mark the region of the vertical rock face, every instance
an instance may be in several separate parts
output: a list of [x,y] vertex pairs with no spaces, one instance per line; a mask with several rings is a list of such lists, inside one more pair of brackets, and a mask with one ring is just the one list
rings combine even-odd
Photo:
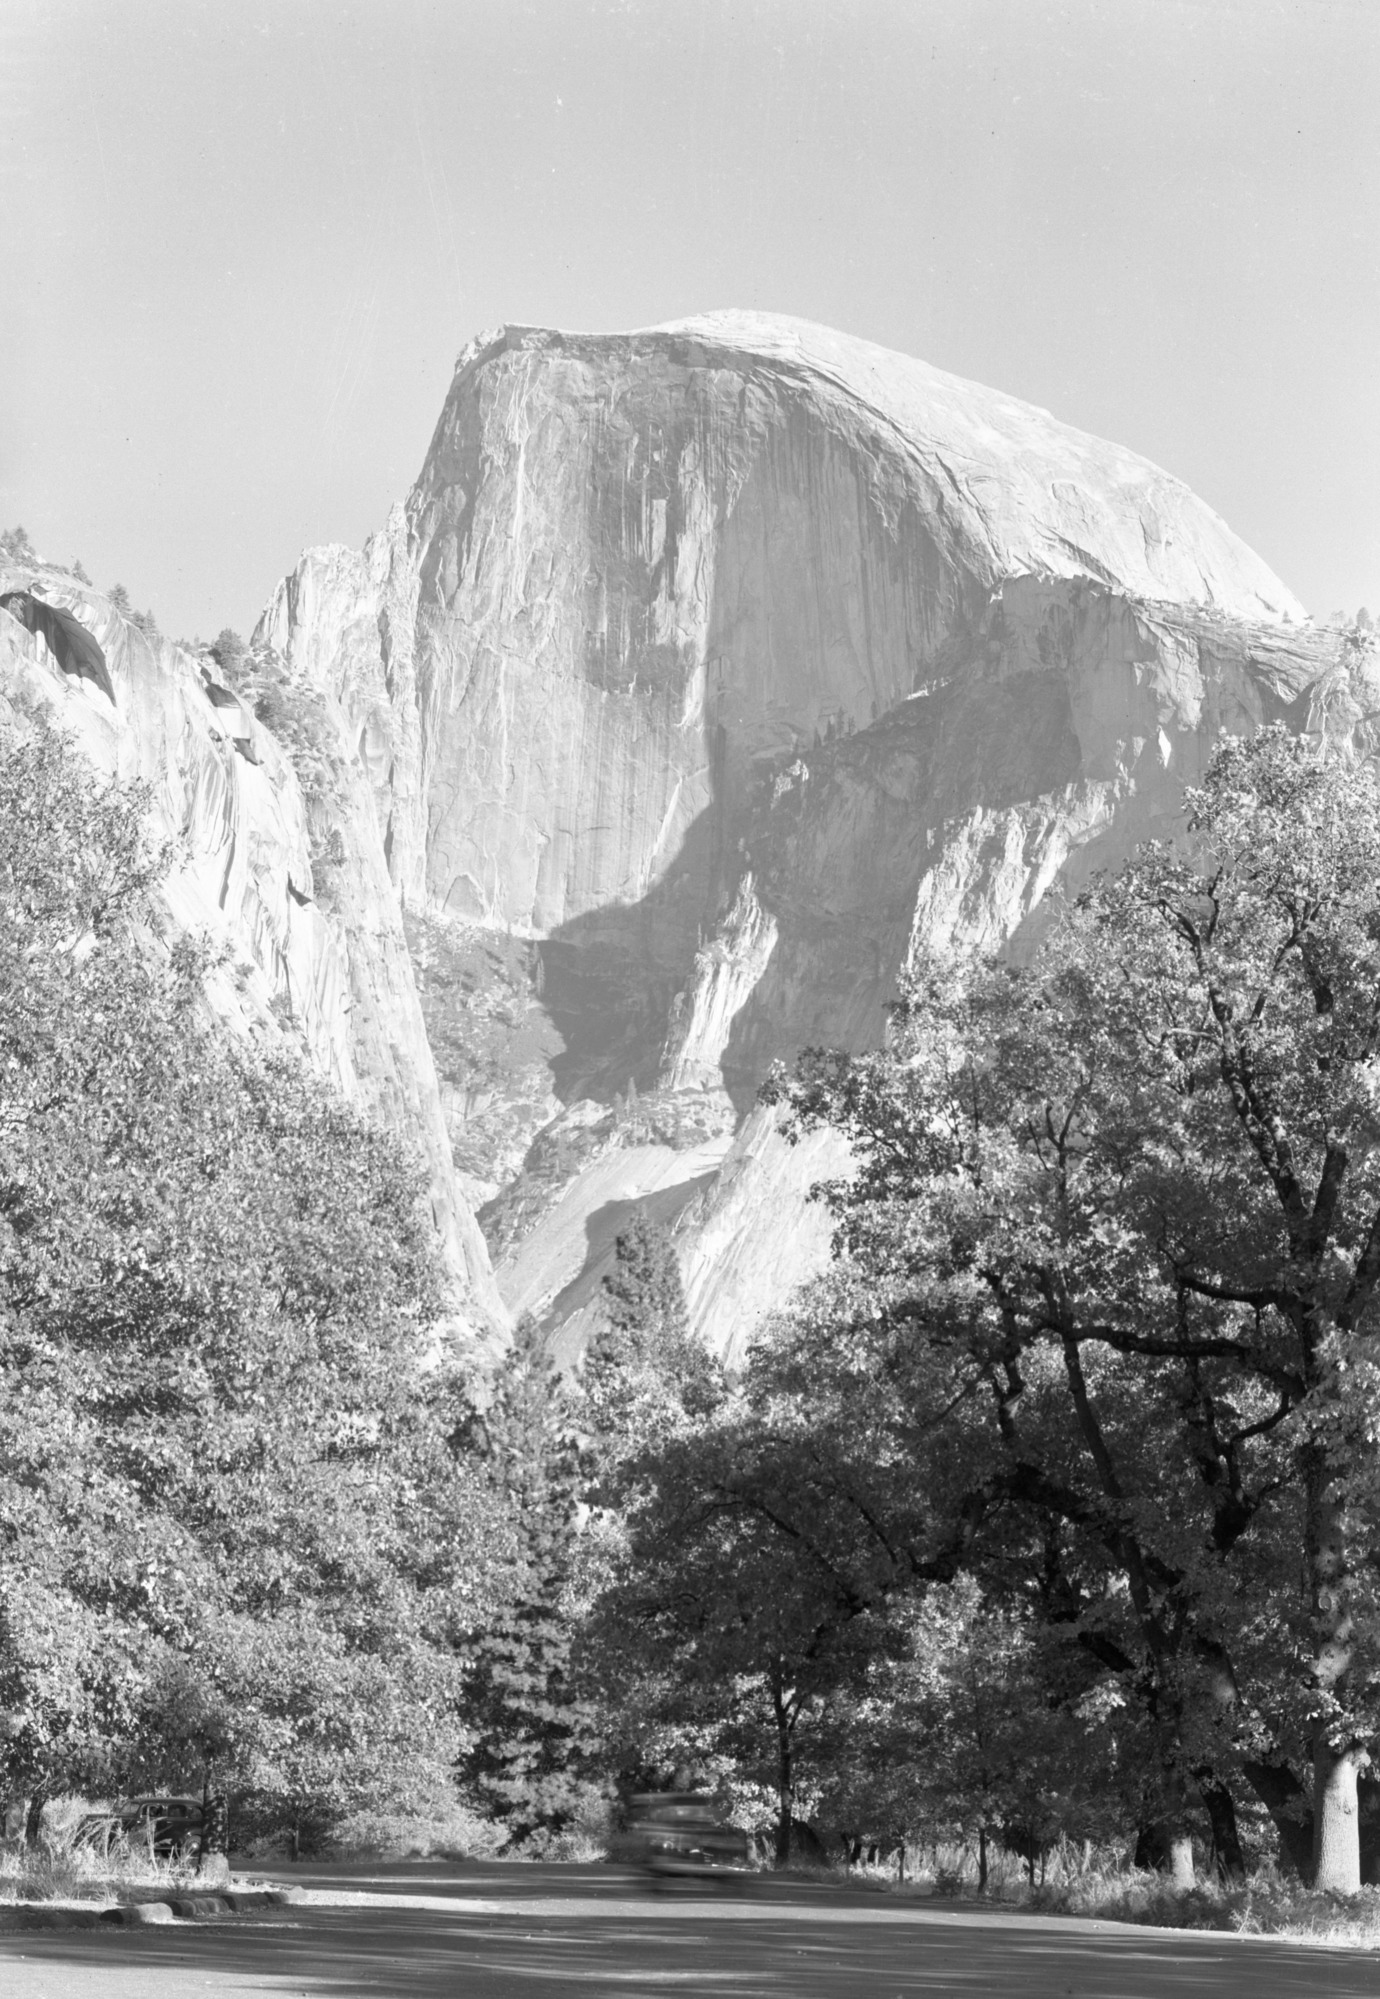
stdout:
[[0,591],[17,584],[73,615],[100,645],[108,671],[108,689],[64,670],[53,650],[11,616],[0,611],[0,716],[19,730],[40,714],[70,734],[99,769],[150,785],[155,833],[174,841],[177,860],[166,890],[166,931],[206,934],[225,948],[226,962],[212,980],[211,1001],[230,1027],[245,1035],[296,1037],[317,1070],[416,1143],[428,1168],[432,1205],[454,1283],[455,1335],[481,1359],[502,1340],[507,1322],[481,1235],[456,1183],[428,1039],[363,760],[339,702],[317,684],[271,672],[230,688],[213,660],[151,635],[63,571],[31,565],[0,571]]
[[[1167,473],[1038,411],[895,354],[796,321],[720,313],[639,333],[595,337],[513,327],[475,341],[460,362],[418,484],[364,551],[313,550],[275,593],[256,635],[293,695],[282,728],[311,742],[330,717],[329,807],[302,803],[317,915],[320,1054],[422,1135],[464,1235],[462,1193],[477,1202],[507,1305],[545,1317],[561,1350],[578,1347],[617,1224],[643,1198],[676,1227],[696,1324],[727,1351],[828,1249],[807,1185],[841,1163],[825,1144],[787,1149],[754,1099],[766,1065],[809,1042],[872,1043],[909,954],[924,942],[1028,945],[1046,892],[1173,823],[1179,794],[1223,732],[1281,715],[1296,727],[1365,732],[1376,665],[1364,642],[1310,627],[1290,593],[1212,512]],[[262,953],[289,917],[266,885]],[[463,1238],[475,1297],[487,1282],[476,1244]]]

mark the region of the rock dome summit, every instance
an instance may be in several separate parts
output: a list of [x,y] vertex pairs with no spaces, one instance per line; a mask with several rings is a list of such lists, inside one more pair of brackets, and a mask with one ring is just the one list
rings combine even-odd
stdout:
[[1053,883],[1076,882],[1175,820],[1180,792],[1221,735],[1281,717],[1293,728],[1371,736],[1378,664],[1372,640],[1312,625],[1290,592],[1205,504],[1166,471],[1011,398],[819,326],[729,311],[622,335],[504,327],[464,349],[417,483],[363,550],[309,550],[266,606],[242,684],[216,695],[203,660],[131,632],[109,605],[50,568],[0,565],[0,590],[34,590],[101,638],[115,696],[64,670],[38,633],[0,615],[0,689],[11,704],[46,700],[108,766],[147,775],[191,855],[171,922],[221,927],[241,960],[237,1015],[295,1019],[316,1060],[423,1144],[469,1325],[484,1337],[529,1310],[562,1352],[579,1346],[617,1228],[637,1201],[674,1226],[697,1330],[728,1353],[827,1253],[827,1227],[805,1192],[826,1166],[819,1147],[786,1147],[755,1095],[770,1063],[809,1043],[875,1042],[898,974],[917,946],[1023,944]]

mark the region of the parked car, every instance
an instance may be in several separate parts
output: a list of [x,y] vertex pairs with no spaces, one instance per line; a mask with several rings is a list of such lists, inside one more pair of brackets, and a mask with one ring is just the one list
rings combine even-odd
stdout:
[[107,1854],[118,1837],[133,1846],[149,1845],[157,1859],[178,1858],[194,1850],[200,1841],[202,1826],[202,1804],[199,1798],[164,1794],[125,1799],[108,1811],[89,1814],[77,1824],[73,1844],[86,1845]]
[[751,1869],[748,1835],[723,1820],[709,1795],[695,1792],[644,1793],[632,1798],[629,1840],[634,1863],[644,1868],[655,1884],[673,1878],[695,1878],[732,1884],[745,1878]]

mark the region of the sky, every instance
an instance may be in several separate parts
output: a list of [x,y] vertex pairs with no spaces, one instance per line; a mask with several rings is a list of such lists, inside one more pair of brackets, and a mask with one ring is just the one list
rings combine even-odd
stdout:
[[312,543],[362,544],[418,473],[462,345],[504,322],[619,330],[728,305],[811,317],[1041,405],[1061,419],[1134,448],[1189,482],[1320,616],[1380,601],[1380,0],[359,0],[0,0],[0,526],[24,525],[43,554],[124,586],[175,636],[249,628],[277,580]]

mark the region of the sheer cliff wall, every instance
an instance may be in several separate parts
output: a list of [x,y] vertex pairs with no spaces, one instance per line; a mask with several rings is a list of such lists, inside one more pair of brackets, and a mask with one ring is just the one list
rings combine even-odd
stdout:
[[[639,1199],[674,1225],[699,1330],[731,1351],[828,1249],[807,1183],[838,1161],[823,1141],[789,1150],[753,1101],[766,1065],[811,1041],[875,1042],[906,957],[921,943],[1029,944],[1045,893],[1174,823],[1179,793],[1222,733],[1280,714],[1300,728],[1367,729],[1372,653],[1309,625],[1285,585],[1184,485],[1145,461],[996,393],[815,326],[730,312],[627,335],[572,335],[515,326],[478,340],[462,355],[418,483],[364,550],[311,550],[273,596],[256,637],[333,720],[350,825],[371,828],[370,868],[339,887],[330,920],[345,948],[351,922],[388,929],[388,977],[403,985],[396,940],[405,937],[411,986],[398,1003],[420,1122],[457,1203],[477,1206],[507,1308],[537,1313],[566,1354],[586,1335],[616,1228]],[[379,1030],[335,1034],[372,1089],[389,1089],[389,995],[372,1002]]]

